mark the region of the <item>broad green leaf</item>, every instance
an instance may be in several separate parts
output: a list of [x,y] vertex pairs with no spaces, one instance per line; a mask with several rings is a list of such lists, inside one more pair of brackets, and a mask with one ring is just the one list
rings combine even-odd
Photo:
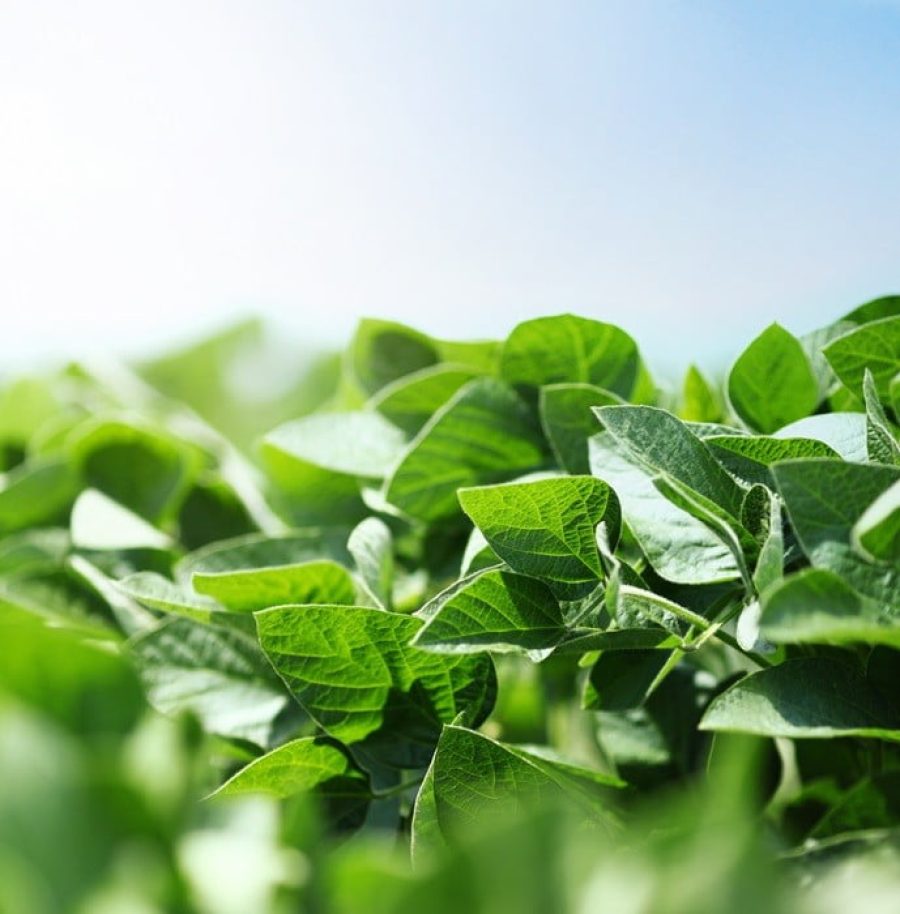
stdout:
[[24,464],[11,471],[0,484],[0,532],[11,532],[39,525],[53,524],[63,521],[78,492],[79,486],[78,476],[69,463],[52,460],[44,462]]
[[94,550],[165,549],[172,547],[172,539],[136,514],[95,489],[86,489],[78,496],[72,509],[70,528],[72,542],[75,547]]
[[273,526],[244,500],[234,487],[216,474],[208,474],[198,480],[187,494],[179,509],[177,518],[178,538],[184,549],[193,550],[213,542],[255,532],[260,529],[275,531],[282,527],[279,521]]
[[604,575],[597,548],[595,530],[601,522],[606,524],[607,535],[612,545],[617,541],[620,527],[620,510],[617,497],[607,484],[591,476],[569,476],[521,483],[512,483],[461,489],[458,494],[462,508],[484,535],[494,552],[514,570],[544,581],[560,600],[575,600],[587,595]]
[[539,411],[544,432],[561,467],[571,474],[583,474],[589,472],[588,439],[597,432],[597,422],[591,407],[622,403],[621,398],[596,386],[583,383],[561,383],[541,386],[539,393]]
[[402,431],[373,410],[338,413],[319,413],[281,425],[264,438],[264,449],[277,450],[295,459],[298,464],[298,476],[302,471],[302,465],[347,476],[376,479],[384,477],[405,447],[406,439]]
[[737,414],[754,429],[768,434],[813,412],[819,402],[819,385],[803,347],[797,339],[777,323],[773,323],[752,342],[738,358],[731,370],[728,380],[728,396]]
[[213,598],[229,610],[236,612],[252,612],[274,606],[301,603],[353,604],[357,590],[347,569],[329,559],[289,565],[208,573],[195,572],[190,580],[197,593]]
[[861,325],[886,318],[900,316],[900,296],[892,295],[877,298],[869,301],[855,308],[846,314],[841,320],[857,325]]
[[421,648],[442,653],[475,653],[487,650],[498,652],[510,651],[545,652],[552,648],[564,634],[565,629],[559,604],[547,587],[537,580],[500,569],[493,569],[472,576],[453,585],[420,611],[420,617],[428,621],[417,633],[412,643]]
[[835,412],[810,416],[784,427],[774,434],[775,438],[788,440],[797,439],[812,439],[825,444],[846,461],[863,462],[867,459],[866,418],[864,414],[856,412]]
[[276,732],[276,720],[289,706],[291,700],[252,637],[231,629],[195,623],[187,619],[172,619],[131,641],[131,652],[149,700],[162,713],[172,715],[190,712],[197,716],[206,731],[223,736],[244,739],[264,747],[269,746]]
[[785,579],[780,585],[764,594],[762,600],[761,631],[768,640],[775,643],[851,644],[856,643],[885,644],[900,648],[900,620],[894,619],[873,601],[866,598],[854,590],[838,575],[824,569],[807,569]]
[[613,325],[568,314],[534,319],[521,323],[512,331],[503,348],[501,356],[501,376],[510,383],[537,387],[564,382],[585,383],[597,386],[625,398],[629,397],[634,390],[641,364],[640,356],[634,340],[621,329]]
[[503,342],[495,340],[435,340],[442,361],[450,365],[463,366],[473,370],[480,374],[497,374]]
[[897,373],[891,382],[889,390],[890,392],[890,401],[893,411],[895,417],[900,421],[900,372]]
[[379,606],[391,609],[394,569],[393,542],[391,532],[385,523],[377,518],[371,517],[360,522],[351,533],[348,540],[348,550],[356,564],[357,570],[364,586]]
[[496,741],[480,733],[454,725],[444,727],[436,752],[433,768],[433,789],[437,815],[442,831],[452,833],[457,829],[475,824],[530,803],[540,804],[568,799],[588,818],[610,824],[612,820],[611,805],[614,789],[622,784],[614,777],[526,749]]
[[763,436],[714,436],[706,439],[714,454],[729,472],[751,484],[775,485],[769,467],[780,460],[808,458],[838,458],[839,454],[821,440],[798,438],[782,438]]
[[464,712],[475,725],[482,720],[492,705],[495,686],[491,661],[486,655],[449,657],[428,653],[409,644],[423,624],[419,619],[374,608],[318,605],[282,607],[262,611],[256,615],[260,642],[275,669],[307,712],[326,733],[361,750],[385,765],[404,768],[426,767],[443,724]]
[[837,377],[854,393],[861,394],[864,376],[867,369],[871,371],[878,396],[888,399],[891,381],[900,369],[900,315],[866,323],[832,341],[823,350]]
[[68,448],[86,483],[153,524],[163,524],[173,516],[197,473],[202,458],[197,448],[142,423],[113,418],[92,420],[75,430],[68,440]]
[[653,569],[666,580],[686,584],[702,584],[735,579],[740,575],[734,556],[728,546],[704,524],[671,502],[654,486],[651,476],[621,451],[607,432],[591,438],[589,443],[592,473],[609,484],[619,498],[624,520]]
[[722,419],[722,407],[716,390],[707,380],[695,365],[689,365],[682,384],[679,417],[687,421],[700,422],[716,422]]
[[261,793],[284,799],[299,793],[307,791],[336,779],[358,781],[363,790],[366,786],[366,777],[352,762],[346,753],[332,743],[316,737],[304,737],[289,742],[256,759],[232,776],[215,792],[214,796],[233,796]]
[[186,587],[169,580],[161,575],[150,571],[140,571],[117,582],[117,586],[126,595],[141,605],[153,609],[205,623],[222,622],[225,615],[224,607],[211,598],[198,595]]
[[892,429],[879,399],[871,373],[867,368],[864,377],[863,387],[867,424],[867,445],[868,457],[870,461],[896,465],[900,464],[900,447]]
[[386,484],[385,493],[386,500],[408,516],[427,522],[443,520],[459,513],[456,491],[461,487],[501,481],[540,467],[546,460],[541,436],[526,405],[509,386],[492,378],[482,378],[469,383],[435,414],[411,443]]
[[360,495],[360,484],[366,480],[379,480],[387,474],[406,446],[405,434],[374,410],[342,413],[320,413],[287,423],[270,432],[262,442],[261,453],[264,464],[281,493],[280,505],[296,524],[354,522],[366,513]]
[[858,553],[871,560],[888,563],[896,567],[900,562],[900,479],[879,496],[868,506],[854,526],[851,535],[852,542]]
[[179,561],[175,568],[177,580],[189,585],[194,574],[210,575],[294,565],[327,558],[342,564],[349,564],[350,558],[346,548],[347,527],[313,527],[295,530],[288,534],[277,536],[253,534],[210,544],[189,554]]
[[822,657],[811,657],[791,660],[745,677],[712,701],[699,724],[702,730],[741,732],[765,736],[798,739],[855,736],[900,742],[900,713],[877,693],[848,659],[847,663]]
[[594,409],[596,414],[607,431],[628,450],[632,457],[652,472],[664,474],[679,482],[722,509],[733,518],[739,518],[744,492],[718,462],[707,444],[694,436],[683,423],[665,410],[646,406],[611,406]]
[[400,378],[380,390],[368,404],[370,408],[376,410],[396,426],[411,435],[415,435],[437,410],[447,402],[459,389],[478,375],[477,370],[459,365],[438,364]]
[[868,506],[900,478],[900,469],[876,464],[855,464],[829,460],[804,460],[783,462],[772,469],[795,533],[812,566],[835,572],[853,587],[865,595],[894,607],[900,607],[900,568],[873,564],[857,554],[851,543],[852,530]]
[[398,378],[431,366],[440,361],[435,341],[424,334],[400,323],[366,318],[360,321],[346,356],[355,378],[366,393],[371,394]]

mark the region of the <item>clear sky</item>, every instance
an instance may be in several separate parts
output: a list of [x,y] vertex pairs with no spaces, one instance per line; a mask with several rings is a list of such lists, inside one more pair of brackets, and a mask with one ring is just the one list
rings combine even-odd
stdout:
[[394,317],[443,335],[482,336],[502,333],[525,316],[569,310],[621,323],[638,337],[653,363],[671,369],[690,357],[721,365],[772,318],[802,332],[865,299],[900,289],[900,3],[871,0],[596,0],[584,3],[471,0],[319,0],[208,0],[1,0],[0,21],[0,356],[8,367],[38,355],[104,350],[136,354],[191,336],[237,315],[262,312],[301,341],[338,342],[363,313]]

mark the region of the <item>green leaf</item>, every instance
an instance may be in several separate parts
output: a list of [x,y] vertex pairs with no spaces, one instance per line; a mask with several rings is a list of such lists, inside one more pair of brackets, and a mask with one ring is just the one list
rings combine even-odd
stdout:
[[191,583],[196,592],[213,598],[230,610],[236,612],[252,612],[274,606],[301,603],[353,604],[357,590],[347,569],[329,559],[289,565],[211,573],[194,572]]
[[900,465],[900,447],[898,443],[879,399],[871,372],[867,368],[864,377],[863,388],[866,411],[867,431],[867,446],[869,461]]
[[[277,450],[295,459],[299,465],[306,465],[340,475],[373,479],[379,479],[384,477],[405,447],[406,438],[402,431],[373,410],[341,413],[319,413],[281,425],[264,438],[264,448]],[[303,471],[298,467],[298,474]]]
[[253,639],[235,630],[195,623],[187,619],[172,619],[131,641],[131,652],[149,700],[161,713],[172,715],[190,712],[197,716],[206,731],[223,736],[244,739],[264,747],[269,746],[276,732],[276,720],[287,708],[291,700]]
[[385,493],[386,500],[408,516],[427,522],[433,522],[457,515],[459,509],[456,493],[460,487],[497,482],[540,467],[546,460],[542,439],[525,404],[508,385],[491,378],[482,378],[469,383],[435,414],[411,443],[386,484]]
[[900,316],[900,296],[893,295],[876,298],[856,307],[844,316],[841,321],[860,325],[890,317]]
[[435,341],[424,334],[400,323],[366,318],[360,321],[348,352],[348,362],[355,378],[365,392],[370,394],[401,377],[428,367],[440,361]]
[[428,367],[400,378],[380,390],[367,406],[376,410],[396,426],[411,435],[415,435],[437,410],[447,402],[459,389],[479,374],[475,369],[459,365],[440,364]]
[[672,503],[654,486],[652,478],[628,455],[624,455],[608,432],[592,437],[589,443],[592,473],[609,484],[619,498],[625,522],[653,569],[666,580],[686,584],[701,584],[732,580],[740,575],[734,556],[728,546],[703,523]]
[[386,765],[403,768],[426,767],[442,726],[464,711],[473,724],[481,721],[492,706],[495,686],[491,661],[486,655],[446,657],[423,651],[409,644],[423,624],[419,619],[374,608],[320,605],[280,607],[256,613],[260,643],[276,670],[308,713],[326,733],[361,750]]
[[812,439],[825,444],[846,461],[855,462],[864,462],[867,458],[866,427],[866,416],[856,412],[834,412],[809,416],[779,430],[774,437],[787,440],[798,439]]
[[61,408],[53,388],[46,380],[36,377],[22,377],[5,386],[0,394],[0,442],[8,445],[12,444],[24,450],[34,435],[40,430],[41,426],[54,418]]
[[568,799],[586,817],[610,824],[612,795],[621,782],[611,776],[515,746],[496,741],[484,735],[459,726],[445,726],[436,750],[433,771],[433,788],[438,821],[445,833],[476,824],[531,803],[541,804]]
[[896,481],[871,503],[853,527],[851,538],[855,550],[865,558],[875,561],[889,563],[896,566],[900,563],[900,481]]
[[413,864],[418,867],[430,856],[442,851],[446,846],[441,832],[434,789],[434,772],[435,756],[432,760],[421,783],[415,799],[412,816],[410,835],[410,853]]
[[742,489],[717,461],[708,445],[690,432],[683,422],[664,410],[646,406],[611,406],[594,409],[596,414],[605,428],[626,448],[634,459],[655,473],[660,473],[670,477],[724,510],[733,518],[739,518],[744,493]]
[[900,608],[900,569],[875,565],[858,555],[851,543],[852,529],[868,506],[900,478],[900,469],[876,464],[854,464],[828,460],[804,460],[783,462],[773,468],[778,488],[783,499],[793,528],[802,548],[813,566],[835,572],[861,593]]
[[837,377],[854,393],[861,394],[866,369],[872,373],[876,391],[880,397],[887,399],[890,392],[890,383],[900,369],[900,316],[893,316],[867,323],[832,341],[823,350]]
[[87,421],[69,437],[68,448],[86,483],[153,524],[162,525],[173,517],[198,471],[202,458],[195,447],[142,423],[112,418]]
[[216,797],[263,793],[283,800],[340,778],[343,788],[347,779],[357,781],[361,789],[366,790],[367,778],[352,762],[346,753],[337,746],[318,737],[303,737],[289,742],[254,760],[231,777],[214,793]]
[[636,343],[627,333],[613,325],[568,314],[534,319],[521,323],[512,331],[503,348],[501,356],[501,376],[510,383],[537,387],[564,382],[592,384],[625,398],[631,395],[635,387],[641,362]]
[[787,438],[760,436],[736,436],[713,436],[705,439],[714,454],[728,471],[749,483],[774,486],[774,479],[769,469],[772,464],[782,460],[819,457],[839,459],[839,454],[822,441],[802,438]]
[[261,455],[266,468],[280,490],[282,507],[296,524],[353,522],[364,515],[365,509],[360,496],[360,484],[366,480],[379,480],[388,474],[406,446],[406,438],[403,432],[373,410],[342,413],[320,413],[287,423],[270,432],[262,442]]
[[718,422],[722,418],[722,408],[716,391],[695,365],[690,365],[685,375],[682,386],[679,416],[686,421],[703,422]]
[[820,657],[791,660],[745,677],[712,701],[699,724],[702,730],[739,732],[796,739],[842,737],[847,736],[866,737],[900,742],[900,713],[884,701],[852,664]]
[[593,385],[581,383],[564,383],[541,386],[539,393],[539,411],[544,432],[561,467],[573,474],[584,474],[589,472],[588,446],[587,441],[597,430],[597,422],[591,407],[617,404],[623,402],[618,396]]
[[79,490],[78,475],[68,462],[51,461],[23,464],[7,474],[0,489],[0,532],[5,533],[63,521]]
[[344,565],[349,563],[350,557],[346,547],[347,527],[313,527],[295,530],[289,534],[275,536],[252,534],[210,544],[187,555],[175,565],[175,574],[178,580],[189,585],[195,574],[211,575],[291,566],[327,558]]
[[357,570],[364,586],[377,604],[387,609],[391,609],[394,569],[393,542],[391,532],[385,523],[377,518],[371,517],[362,521],[351,533],[348,540],[348,550],[355,561]]
[[197,594],[155,572],[143,571],[131,575],[117,582],[117,586],[124,594],[143,606],[164,612],[186,617],[198,622],[209,623],[219,621],[224,614],[223,607],[212,599]]
[[460,568],[460,577],[464,577],[474,572],[486,569],[503,563],[490,547],[486,539],[476,526],[471,532],[464,551]]
[[770,433],[813,412],[819,402],[819,385],[803,347],[797,339],[777,323],[773,323],[752,342],[739,357],[732,368],[728,380],[728,396],[737,414],[751,427],[764,433]]
[[461,489],[458,494],[462,508],[484,535],[494,552],[514,570],[545,581],[560,600],[575,600],[586,596],[604,575],[596,545],[595,530],[600,523],[605,523],[609,540],[613,545],[617,541],[620,527],[620,511],[618,499],[606,483],[589,476],[571,476],[533,481]]
[[94,550],[167,549],[173,546],[172,539],[139,516],[95,489],[86,489],[78,497],[73,505],[70,522],[70,531],[73,545],[78,548]]
[[475,653],[488,650],[496,652],[515,651],[532,652],[542,656],[560,640],[565,631],[560,607],[550,590],[538,581],[528,577],[499,569],[491,569],[457,582],[420,610],[419,616],[427,621],[415,636],[413,644],[421,648],[442,653]]
[[764,594],[762,600],[761,630],[766,639],[775,643],[811,643],[840,645],[858,643],[885,644],[900,648],[900,620],[894,619],[873,601],[864,598],[835,573],[822,569],[806,569],[782,581],[780,585]]

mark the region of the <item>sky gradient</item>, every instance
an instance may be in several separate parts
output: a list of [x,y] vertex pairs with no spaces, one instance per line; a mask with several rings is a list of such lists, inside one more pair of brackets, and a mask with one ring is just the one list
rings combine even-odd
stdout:
[[338,343],[364,313],[403,320],[446,336],[498,336],[529,315],[571,311],[620,323],[637,336],[652,363],[671,372],[691,358],[719,368],[773,318],[802,333],[864,300],[900,289],[900,3],[859,0],[528,2],[210,2],[162,0],[146,3],[4,0],[0,10],[0,371],[42,356],[101,351],[133,355],[186,339],[238,316],[261,313],[302,343]]

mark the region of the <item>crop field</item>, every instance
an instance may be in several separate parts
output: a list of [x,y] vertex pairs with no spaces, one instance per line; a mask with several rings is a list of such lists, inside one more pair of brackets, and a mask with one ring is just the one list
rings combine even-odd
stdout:
[[629,333],[594,318],[560,315],[525,321],[500,341],[447,341],[392,322],[364,319],[343,354],[311,362],[300,384],[264,396],[235,384],[234,370],[259,333],[252,323],[154,361],[122,367],[80,363],[7,381],[0,390],[0,906],[1,914],[458,914],[822,914],[900,909],[900,296],[873,300],[803,338],[774,323],[737,353],[721,379],[692,366],[674,388],[659,384]]

